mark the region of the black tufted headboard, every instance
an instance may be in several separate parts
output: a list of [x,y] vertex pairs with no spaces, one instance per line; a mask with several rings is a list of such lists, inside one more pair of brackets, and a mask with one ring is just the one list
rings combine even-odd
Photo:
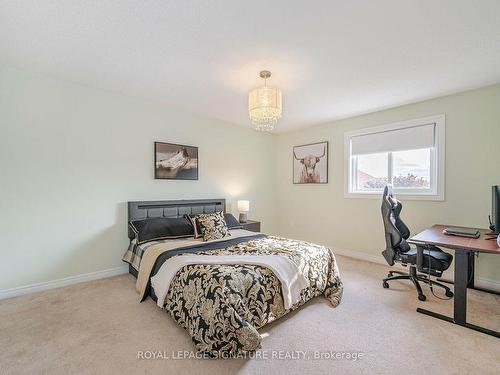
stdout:
[[[128,202],[128,221],[153,217],[181,217],[186,214],[197,213],[210,213],[218,211],[225,212],[225,199],[201,199],[197,200],[178,200],[156,201],[140,201]],[[130,239],[134,239],[134,234],[129,227],[128,234]]]

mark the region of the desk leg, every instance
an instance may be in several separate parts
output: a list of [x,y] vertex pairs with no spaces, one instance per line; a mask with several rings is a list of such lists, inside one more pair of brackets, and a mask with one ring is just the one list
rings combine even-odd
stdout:
[[461,251],[457,251],[455,255],[454,280],[454,322],[461,325],[465,325],[466,321],[467,295],[467,285],[469,259],[469,253]]
[[498,332],[472,324],[466,322],[467,294],[468,278],[469,274],[468,269],[470,257],[467,251],[456,251],[455,260],[454,276],[455,280],[454,297],[454,313],[453,318],[421,308],[417,308],[417,312],[452,323],[489,335],[500,338],[500,332]]

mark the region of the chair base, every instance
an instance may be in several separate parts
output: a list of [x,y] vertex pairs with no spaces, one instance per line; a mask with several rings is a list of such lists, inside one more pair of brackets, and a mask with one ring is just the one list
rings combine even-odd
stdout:
[[[417,274],[415,266],[410,266],[408,274],[398,271],[389,271],[388,277],[383,279],[383,288],[389,288],[389,285],[388,281],[395,280],[411,280],[416,288],[418,295],[418,299],[421,301],[425,301],[426,297],[423,293],[422,289],[419,282],[427,283],[426,284],[443,288],[447,297],[453,297],[453,293],[450,288],[443,284],[433,280],[430,280],[427,275]],[[396,274],[399,276],[392,276]]]

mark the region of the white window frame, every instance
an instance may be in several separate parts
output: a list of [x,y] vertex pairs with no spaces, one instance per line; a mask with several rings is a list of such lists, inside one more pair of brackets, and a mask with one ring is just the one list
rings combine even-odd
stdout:
[[[444,201],[445,181],[445,114],[433,116],[394,123],[347,132],[344,135],[344,197],[349,198],[380,198],[381,191],[364,191],[354,190],[355,185],[354,164],[355,156],[351,156],[351,139],[356,136],[364,135],[428,124],[435,123],[435,145],[431,150],[431,184],[434,183],[430,190],[423,191],[416,189],[393,189],[395,194],[402,199]],[[389,153],[388,161],[389,165],[389,173],[392,169],[392,163],[391,154]]]

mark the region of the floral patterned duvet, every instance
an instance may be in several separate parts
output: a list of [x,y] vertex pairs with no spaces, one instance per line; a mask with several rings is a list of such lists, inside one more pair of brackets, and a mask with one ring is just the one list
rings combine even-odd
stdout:
[[187,265],[180,269],[172,281],[166,298],[165,309],[172,318],[189,333],[197,350],[211,357],[224,357],[237,356],[260,348],[261,338],[258,329],[296,309],[311,298],[322,295],[335,307],[340,303],[343,289],[335,257],[329,248],[302,241],[269,236],[264,238],[250,239],[242,238],[239,243],[208,251],[204,251],[202,246],[195,254],[218,256],[223,255],[276,254],[288,257],[298,265],[299,269],[310,282],[310,286],[302,291],[300,301],[285,311],[280,282],[270,270],[261,266],[253,265],[219,265],[213,264]]

